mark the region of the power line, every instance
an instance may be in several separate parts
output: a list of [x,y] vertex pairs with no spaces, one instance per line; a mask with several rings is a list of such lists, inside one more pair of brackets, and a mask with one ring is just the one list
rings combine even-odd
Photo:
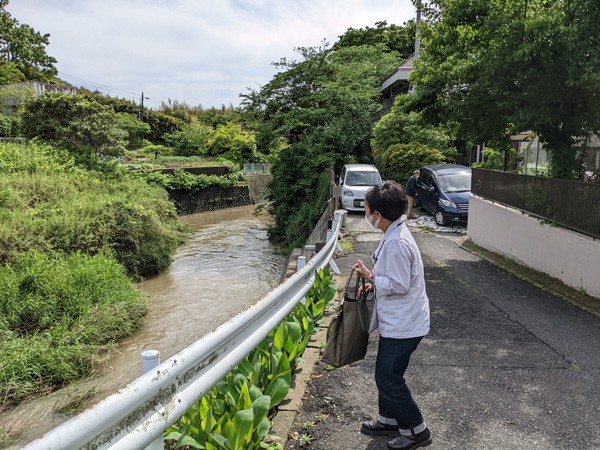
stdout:
[[[78,77],[61,72],[59,72],[59,76],[69,78],[81,83],[82,82],[92,86],[93,88],[100,87],[106,89],[108,89],[108,93],[113,92],[123,95],[125,94],[134,96],[133,99],[136,100],[138,99],[140,94],[116,88],[98,83],[94,82]],[[162,102],[151,98],[145,98],[150,101],[158,104],[162,104]]]

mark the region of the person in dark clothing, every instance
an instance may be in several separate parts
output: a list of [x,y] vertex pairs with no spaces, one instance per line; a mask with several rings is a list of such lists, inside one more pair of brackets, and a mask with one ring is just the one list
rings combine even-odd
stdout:
[[418,169],[413,172],[413,175],[409,179],[406,186],[406,196],[408,201],[407,214],[407,219],[413,219],[416,217],[412,213],[413,208],[415,199],[418,195],[417,187],[423,187],[418,183],[417,179],[420,175],[420,171]]

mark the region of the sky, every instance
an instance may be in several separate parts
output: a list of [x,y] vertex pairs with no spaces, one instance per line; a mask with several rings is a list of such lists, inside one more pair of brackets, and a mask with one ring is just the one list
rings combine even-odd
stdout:
[[116,97],[139,101],[143,91],[145,107],[158,109],[162,101],[175,100],[204,108],[240,105],[239,93],[248,93],[248,88],[258,89],[273,78],[277,70],[271,63],[286,57],[289,61],[302,59],[294,48],[320,46],[324,39],[332,45],[349,28],[373,27],[379,21],[400,25],[416,16],[411,0],[11,0],[6,10],[22,24],[27,24],[43,34],[50,33],[50,44],[46,49],[47,54],[56,58],[60,78],[78,87],[82,86]]

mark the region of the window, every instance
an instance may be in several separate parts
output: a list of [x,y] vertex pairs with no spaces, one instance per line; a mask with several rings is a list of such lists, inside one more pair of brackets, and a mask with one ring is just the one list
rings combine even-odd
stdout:
[[366,172],[352,171],[347,173],[346,178],[345,184],[349,186],[371,186],[381,184],[381,179],[378,173],[372,171]]

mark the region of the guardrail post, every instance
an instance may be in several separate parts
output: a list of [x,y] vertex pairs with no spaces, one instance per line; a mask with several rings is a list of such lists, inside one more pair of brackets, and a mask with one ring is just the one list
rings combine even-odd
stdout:
[[[337,232],[332,231],[334,230],[337,224],[335,220],[332,226],[332,229],[328,229],[326,241],[329,242],[331,238],[336,240],[336,244],[339,249],[340,253],[341,252],[341,248],[337,242]],[[329,265],[331,269],[334,274],[340,274],[340,272],[337,266],[334,261],[332,255],[332,257],[329,262]]]
[[[141,356],[142,362],[142,370],[143,374],[147,373],[154,368],[160,365],[160,352],[155,350],[149,350],[142,352]],[[145,450],[164,450],[164,440],[162,436],[158,438],[145,448]]]
[[298,257],[297,266],[297,270],[299,270],[303,268],[306,264],[306,257],[304,256],[300,256]]

